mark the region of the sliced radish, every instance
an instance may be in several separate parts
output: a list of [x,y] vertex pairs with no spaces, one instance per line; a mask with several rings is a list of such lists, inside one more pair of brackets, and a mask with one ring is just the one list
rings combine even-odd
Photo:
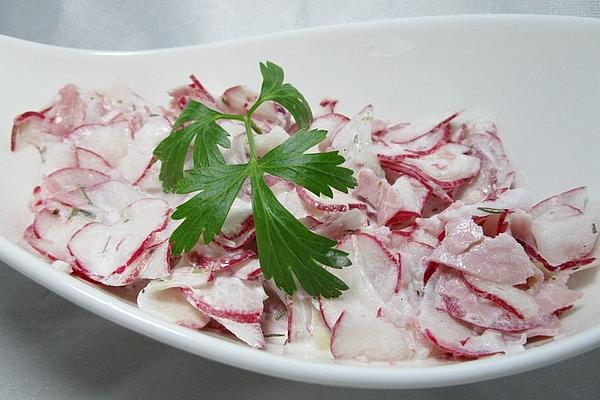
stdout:
[[155,192],[162,193],[163,191],[162,183],[159,178],[161,165],[161,161],[157,160],[150,165],[150,167],[145,170],[143,176],[134,184],[140,189],[149,192]]
[[560,321],[558,317],[553,315],[548,318],[548,322],[541,326],[529,330],[525,332],[528,338],[542,337],[546,338],[551,337],[556,337],[564,333],[561,327]]
[[[205,88],[197,77],[193,74],[189,75],[189,79],[193,82],[185,87],[187,90],[184,96],[191,98],[204,104],[209,106],[216,107],[217,103],[215,99]],[[175,96],[171,91],[170,96]]]
[[251,258],[234,265],[226,270],[224,271],[233,276],[243,280],[258,280],[261,276],[262,272],[259,260],[256,258]]
[[411,235],[412,231],[410,228],[406,228],[398,230],[391,230],[390,235],[390,242],[388,248],[393,252],[399,252],[402,247],[407,244]]
[[449,123],[450,121],[458,116],[458,112],[453,112],[433,116],[413,122],[400,129],[391,130],[382,138],[387,142],[398,143],[402,144],[410,142],[425,136]]
[[328,98],[324,98],[319,102],[319,106],[323,109],[324,113],[331,114],[335,113],[335,109],[339,100],[339,99]]
[[445,311],[453,317],[480,327],[506,332],[519,332],[539,327],[550,322],[550,315],[539,314],[526,319],[519,318],[494,302],[473,292],[461,276],[455,273],[441,272],[435,288],[436,295],[435,304],[436,308]]
[[252,258],[256,255],[254,251],[242,249],[226,253],[217,257],[207,257],[196,252],[188,254],[187,256],[193,266],[203,270],[215,272],[230,268],[242,263],[243,263]]
[[78,165],[75,148],[72,143],[65,141],[61,142],[51,143],[46,142],[44,156],[44,161],[42,165],[42,174],[47,175],[59,170],[69,168],[77,167]]
[[23,240],[27,245],[38,253],[42,256],[52,261],[70,259],[68,254],[62,252],[57,248],[48,243],[37,236],[34,231],[33,224],[25,228],[23,235]]
[[462,323],[456,320],[446,313],[435,308],[435,287],[440,276],[436,273],[430,280],[427,285],[425,291],[425,295],[419,309],[419,324],[421,332],[439,349],[443,352],[459,357],[472,358],[478,358],[498,354],[506,353],[507,347],[500,333],[490,331],[486,331],[480,335]]
[[256,154],[258,157],[262,157],[271,150],[286,141],[290,136],[284,129],[278,126],[275,126],[267,133],[255,136],[255,144]]
[[331,269],[330,271],[345,282],[351,288],[344,292],[340,297],[331,299],[320,298],[320,307],[326,325],[331,329],[343,311],[353,312],[370,312],[375,315],[377,309],[383,305],[397,290],[400,277],[400,261],[388,251],[382,243],[373,236],[363,233],[355,233],[342,240],[338,246],[339,249],[348,253],[353,265],[342,269]]
[[71,239],[67,247],[76,260],[74,269],[95,281],[108,286],[121,286],[131,283],[139,273],[141,266],[135,262],[143,253],[153,234],[166,226],[169,210],[167,203],[158,199],[142,199],[133,203],[125,210],[121,221],[111,225],[99,222],[90,223],[81,228]]
[[365,361],[395,361],[413,358],[415,352],[414,345],[411,341],[411,336],[406,330],[398,328],[376,316],[365,314],[356,314],[344,311],[333,327],[331,342],[331,352],[336,359],[345,359]]
[[[223,110],[229,113],[238,114],[245,114],[258,98],[258,94],[252,90],[244,86],[235,86],[226,90],[221,97],[221,102]],[[288,117],[284,111],[283,114],[275,102],[267,101],[260,105],[253,114],[253,117],[268,133],[274,125],[284,126]]]
[[79,168],[90,169],[104,173],[108,174],[113,167],[102,157],[96,153],[87,149],[83,148],[76,148],[76,155],[77,165]]
[[425,319],[422,323],[425,328],[423,333],[438,349],[455,357],[472,358],[479,358],[486,357],[498,354],[505,354],[505,344],[500,333],[489,330],[478,336],[460,325],[448,315],[442,312],[437,311],[432,319]]
[[[539,271],[530,261],[523,249],[513,237],[505,233],[501,234],[494,238],[485,238],[479,243],[473,245],[466,251],[459,254],[455,254],[448,250],[445,244],[450,235],[446,231],[446,237],[440,246],[435,249],[429,258],[429,260],[463,272],[471,274],[492,282],[514,285],[526,283],[527,279],[532,276],[539,276]],[[502,253],[502,257],[497,256]]]
[[367,215],[359,209],[352,209],[347,212],[341,213],[332,213],[325,216],[319,224],[311,229],[320,235],[328,237],[332,239],[337,240],[348,234],[349,232],[353,232],[363,227],[367,226]]
[[217,108],[218,105],[213,96],[202,86],[198,80],[194,78],[193,82],[194,83],[177,87],[168,92],[171,97],[170,107],[174,114],[178,115],[182,109],[186,106],[189,99],[192,99],[201,103],[211,108]]
[[268,297],[264,304],[264,308],[261,320],[261,326],[265,337],[280,337],[284,338],[287,337],[287,331],[288,323],[287,310],[285,305],[279,298],[277,294],[270,292],[268,287],[266,286],[265,291]]
[[520,319],[529,319],[539,314],[540,309],[535,299],[531,294],[524,290],[516,288],[510,285],[489,282],[468,274],[464,274],[465,280],[469,288],[479,295],[489,300],[513,314]]
[[208,316],[192,306],[180,292],[179,288],[172,286],[172,282],[166,281],[152,281],[139,293],[137,301],[138,307],[144,312],[166,321],[195,329],[201,329],[207,325],[210,319]]
[[392,169],[406,174],[422,182],[424,181],[440,187],[443,189],[453,189],[469,181],[476,176],[480,168],[480,160],[476,157],[465,154],[469,151],[468,147],[452,143],[447,143],[432,153],[419,158],[407,158],[400,162],[386,160],[382,160],[384,166],[388,166]]
[[437,215],[429,218],[416,218],[414,223],[412,226],[411,240],[427,244],[432,247],[437,247],[441,238],[444,236],[444,222]]
[[536,246],[537,252],[549,263],[554,266],[563,264],[573,260],[579,260],[589,256],[598,239],[598,233],[593,231],[593,224],[598,222],[595,218],[569,206],[564,205],[556,207],[534,218],[532,222],[531,230]]
[[85,225],[92,221],[91,219],[78,213],[74,214],[62,215],[56,210],[43,209],[36,214],[32,227],[36,238],[44,242],[48,246],[47,250],[52,256],[51,258],[62,260],[67,262],[71,262],[72,258],[67,249],[67,245],[74,234]]
[[[132,127],[133,132],[137,131],[143,124],[150,114],[159,112],[151,104],[133,91],[124,80],[117,78],[107,90],[103,93],[104,97],[103,106],[110,111],[102,117],[106,117],[110,112],[114,113],[112,118],[108,121],[115,121],[119,119],[127,121]],[[105,121],[101,117],[101,122]]]
[[139,191],[134,187],[124,182],[113,180],[109,180],[86,188],[85,194],[88,204],[81,207],[97,215],[101,221],[111,224],[120,220],[125,209],[131,204],[141,199],[148,198],[145,194]]
[[459,254],[466,251],[474,244],[481,242],[484,238],[483,229],[474,222],[472,218],[466,217],[452,219],[446,224],[444,244],[447,250],[453,254]]
[[582,297],[582,293],[572,290],[568,288],[566,282],[568,278],[567,274],[560,274],[550,279],[548,282],[544,282],[537,293],[533,295],[540,308],[540,312],[546,314],[553,314],[569,308],[578,300]]
[[236,250],[241,248],[249,244],[254,240],[256,234],[254,226],[251,228],[244,231],[240,234],[232,238],[227,238],[222,234],[214,238],[213,241],[227,250]]
[[250,346],[256,348],[263,348],[265,345],[265,340],[260,323],[242,323],[223,318],[213,318],[217,321],[238,338]]
[[554,210],[557,206],[569,206],[583,213],[585,210],[587,199],[587,187],[581,186],[550,197],[541,201],[533,206],[530,211],[533,218],[536,218]]
[[373,171],[366,169],[361,169],[357,175],[358,185],[352,195],[364,198],[373,206],[377,212],[377,222],[382,225],[397,223],[419,216],[427,194],[427,190],[417,182],[406,177],[399,177],[393,185],[389,184],[386,179],[378,177]]
[[45,177],[41,184],[41,191],[40,196],[42,200],[53,199],[69,206],[78,207],[89,205],[89,201],[86,197],[86,189],[93,186],[109,181],[110,177],[95,170],[79,168],[67,168],[56,171]]
[[63,137],[71,133],[76,128],[82,125],[85,121],[86,116],[85,105],[76,86],[72,84],[68,84],[60,90],[58,100],[45,114],[49,132],[56,136]]
[[301,219],[315,214],[305,202],[299,197],[299,192],[295,190],[295,186],[286,181],[279,181],[270,187],[277,199],[291,214],[298,219]]
[[19,143],[25,143],[33,145],[39,149],[42,149],[42,140],[45,116],[43,112],[31,111],[23,113],[14,118],[11,136],[11,151],[15,151],[20,147]]
[[483,233],[486,236],[491,237],[495,237],[501,233],[506,232],[508,225],[507,218],[511,212],[509,209],[502,209],[501,213],[490,214],[482,216],[473,216],[473,222],[482,227]]
[[250,202],[236,198],[234,201],[221,229],[222,234],[227,238],[234,238],[246,232],[254,227],[254,224],[252,218],[252,205]]
[[314,310],[311,297],[302,293],[296,292],[290,297],[289,297],[286,305],[287,309],[287,319],[288,323],[287,342],[292,343],[310,338],[313,334],[312,329],[313,310]]
[[128,122],[116,122],[111,124],[105,125],[100,124],[83,126],[74,131],[70,136],[75,140],[77,147],[91,151],[103,158],[111,165],[115,166],[128,153],[132,135]]
[[434,248],[427,244],[410,240],[400,247],[400,254],[402,262],[402,288],[408,287],[409,283],[423,281],[423,276],[429,262],[428,258],[431,254]]
[[162,243],[155,245],[151,248],[147,249],[145,254],[140,257],[137,262],[143,263],[140,274],[138,276],[139,279],[164,279],[170,272],[172,267],[171,262],[171,248],[168,240],[164,240]]
[[[239,121],[225,120],[219,120],[218,124],[229,133],[231,142],[230,148],[219,148],[225,160],[226,164],[240,164],[247,163],[249,159],[249,148],[244,123]],[[259,134],[255,139],[259,137]]]
[[421,300],[420,298],[416,299],[410,294],[405,291],[396,294],[378,310],[377,317],[392,324],[396,327],[412,331],[416,320],[416,309]]
[[323,211],[329,211],[344,212],[353,209],[359,209],[366,210],[366,204],[357,200],[349,194],[348,194],[332,189],[333,193],[333,198],[330,198],[322,196],[318,196],[300,186],[295,188],[300,199],[308,206]]
[[[259,323],[263,309],[263,302],[266,298],[262,284],[258,282],[244,281],[234,277],[226,277],[218,276],[208,285],[199,289],[182,288],[182,293],[187,297],[188,301],[201,311],[214,318],[225,319],[236,322],[245,323]],[[233,292],[237,296],[231,296]]]
[[153,160],[153,152],[157,145],[168,135],[171,130],[171,126],[167,119],[162,116],[152,117],[144,124],[142,128],[135,133],[135,136],[126,153],[120,160],[118,165],[118,169],[122,177],[127,181],[134,184],[140,180],[143,176],[145,171],[149,168]]
[[330,113],[313,119],[310,129],[327,130],[327,136],[325,140],[324,140],[313,148],[312,151],[310,150],[307,152],[325,151],[331,144],[331,140],[336,131],[342,126],[347,123],[350,119],[344,115],[335,113]]
[[368,105],[349,121],[338,129],[331,138],[331,148],[338,151],[347,159],[343,165],[352,169],[357,170],[364,167],[371,169],[379,176],[383,176],[383,172],[380,164],[373,150],[373,145],[371,135],[371,127],[373,119],[373,107]]
[[468,203],[475,203],[484,200],[493,200],[499,195],[511,187],[515,178],[515,172],[504,150],[503,144],[495,133],[495,127],[492,128],[486,125],[482,128],[492,131],[483,131],[479,128],[474,132],[480,132],[473,134],[473,125],[469,129],[467,123],[468,137],[462,142],[471,148],[472,153],[481,160],[481,168],[477,177],[473,182],[466,186],[459,192],[458,197]]
[[449,141],[451,130],[450,125],[445,125],[435,129],[429,133],[411,141],[402,144],[392,143],[388,144],[384,142],[374,145],[374,150],[377,154],[379,158],[391,161],[399,161],[408,158],[416,158],[425,156],[434,152]]
[[598,244],[598,230],[594,228],[598,223],[598,216],[594,215],[586,210],[582,212],[578,207],[585,207],[585,192],[583,188],[578,188],[550,198],[534,206],[529,214],[519,211],[509,217],[510,230],[514,236],[523,246],[528,255],[537,261],[550,271],[573,269],[588,265],[593,265],[596,259],[594,251]]

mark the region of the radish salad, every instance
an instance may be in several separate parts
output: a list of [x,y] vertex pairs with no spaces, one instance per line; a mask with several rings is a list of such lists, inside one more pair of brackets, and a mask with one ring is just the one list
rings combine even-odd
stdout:
[[[72,275],[103,287],[119,287],[137,295],[137,304],[144,312],[191,329],[217,331],[259,349],[275,343],[288,355],[314,351],[339,360],[396,362],[432,358],[471,359],[523,351],[531,341],[561,335],[561,314],[572,311],[581,295],[566,285],[574,272],[598,265],[600,208],[587,201],[586,187],[574,188],[536,203],[529,200],[526,188],[515,187],[516,172],[506,154],[495,125],[491,121],[454,112],[408,122],[377,119],[371,104],[351,116],[338,113],[336,100],[324,99],[310,127],[328,131],[325,140],[308,150],[308,154],[336,150],[345,158],[344,167],[352,169],[358,185],[347,193],[333,189],[333,197],[318,196],[301,186],[275,176],[266,176],[266,182],[280,203],[310,230],[337,242],[337,249],[347,253],[352,266],[327,269],[350,288],[337,297],[310,296],[301,288],[290,295],[264,277],[256,246],[251,187],[246,181],[236,197],[220,231],[209,244],[199,241],[192,250],[174,257],[169,238],[180,222],[170,218],[174,209],[193,195],[164,192],[160,177],[161,162],[152,155],[157,145],[170,134],[175,120],[190,100],[229,114],[244,114],[259,94],[243,86],[233,86],[219,96],[211,95],[193,75],[190,84],[171,90],[168,107],[152,105],[118,82],[106,91],[84,91],[71,84],[63,87],[50,105],[43,110],[25,112],[15,118],[11,143],[13,152],[24,146],[36,146],[43,161],[41,182],[33,190],[30,207],[34,218],[23,234],[23,245]],[[256,136],[256,154],[260,158],[295,134],[297,129],[291,114],[272,101],[257,108],[252,120],[263,133]],[[220,151],[228,164],[248,163],[248,141],[242,121],[219,121],[230,137],[231,146]],[[191,168],[190,156],[184,164]]]

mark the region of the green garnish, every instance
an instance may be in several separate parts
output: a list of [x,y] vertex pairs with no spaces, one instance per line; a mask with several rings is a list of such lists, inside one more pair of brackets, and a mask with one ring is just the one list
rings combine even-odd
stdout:
[[594,223],[592,223],[592,230],[593,234],[596,234],[598,232],[597,229],[596,224]]
[[478,207],[477,209],[484,212],[492,214],[500,214],[504,212],[506,210],[502,209],[485,207]]
[[[220,232],[226,217],[244,182],[249,178],[252,189],[252,205],[260,263],[264,276],[275,281],[276,285],[290,295],[301,285],[310,296],[338,297],[348,286],[322,266],[340,268],[352,265],[346,253],[335,249],[337,242],[312,232],[294,217],[278,200],[264,180],[265,174],[275,175],[299,185],[318,195],[333,196],[332,187],[346,193],[357,184],[352,170],[339,166],[346,160],[336,152],[309,154],[303,153],[325,139],[327,132],[320,130],[308,130],[313,116],[307,101],[293,85],[284,82],[284,71],[272,62],[259,63],[263,81],[259,97],[245,115],[223,114],[191,99],[175,123],[171,134],[161,142],[153,153],[162,162],[160,176],[165,190],[186,193],[199,192],[195,196],[177,208],[171,218],[184,220],[170,238],[174,256],[191,250],[200,238],[208,245]],[[256,155],[253,130],[261,133],[252,121],[252,115],[260,105],[267,101],[273,101],[287,109],[294,118],[299,130],[287,140],[259,159]],[[219,149],[230,147],[229,135],[216,121],[229,119],[244,122],[250,151],[250,161],[246,164],[227,165]],[[193,169],[184,172],[184,164],[193,139]]]

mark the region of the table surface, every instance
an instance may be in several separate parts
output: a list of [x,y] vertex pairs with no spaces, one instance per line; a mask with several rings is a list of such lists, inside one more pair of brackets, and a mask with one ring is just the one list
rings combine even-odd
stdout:
[[[344,389],[298,383],[264,376],[209,361],[159,343],[102,319],[66,301],[0,263],[0,399],[119,399],[142,398],[147,400],[168,398],[227,399],[335,399],[395,399],[399,398],[438,399],[594,399],[600,398],[600,349],[558,364],[528,373],[476,384],[428,390],[384,391]],[[212,42],[285,30],[376,19],[428,15],[495,13],[549,14],[600,17],[600,0],[571,1],[529,0],[479,1],[456,0],[420,1],[327,1],[323,0],[217,1],[176,1],[176,8],[165,1],[73,0],[47,0],[43,2],[31,0],[0,0],[0,34],[61,46],[116,50],[151,49]]]

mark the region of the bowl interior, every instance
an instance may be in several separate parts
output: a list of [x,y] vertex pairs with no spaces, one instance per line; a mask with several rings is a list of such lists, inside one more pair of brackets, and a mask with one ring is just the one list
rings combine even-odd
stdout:
[[[0,37],[3,60],[0,64],[0,111],[0,126],[4,138],[0,150],[0,177],[5,193],[0,199],[0,235],[11,242],[18,242],[24,228],[32,219],[27,207],[32,188],[39,180],[39,155],[33,148],[10,154],[9,146],[12,117],[23,111],[43,108],[62,85],[71,82],[85,88],[107,88],[116,77],[124,79],[138,94],[157,104],[166,104],[168,89],[186,82],[189,73],[195,73],[210,91],[218,93],[230,85],[241,83],[255,87],[259,85],[258,61],[271,60],[283,66],[288,80],[296,85],[315,106],[322,97],[338,98],[341,113],[354,114],[367,104],[374,104],[376,118],[394,121],[408,121],[442,111],[467,109],[469,113],[481,114],[495,121],[509,154],[522,172],[521,182],[529,182],[532,198],[537,199],[580,185],[588,185],[591,198],[600,199],[600,184],[596,167],[600,140],[597,116],[600,97],[600,24],[588,20],[480,17],[394,21],[286,34],[222,44],[151,52],[131,53],[88,52],[48,47]],[[600,324],[600,308],[595,300],[600,296],[600,280],[594,270],[575,274],[570,283],[585,294],[578,307],[562,319],[567,335],[543,346],[550,350],[567,337]]]

